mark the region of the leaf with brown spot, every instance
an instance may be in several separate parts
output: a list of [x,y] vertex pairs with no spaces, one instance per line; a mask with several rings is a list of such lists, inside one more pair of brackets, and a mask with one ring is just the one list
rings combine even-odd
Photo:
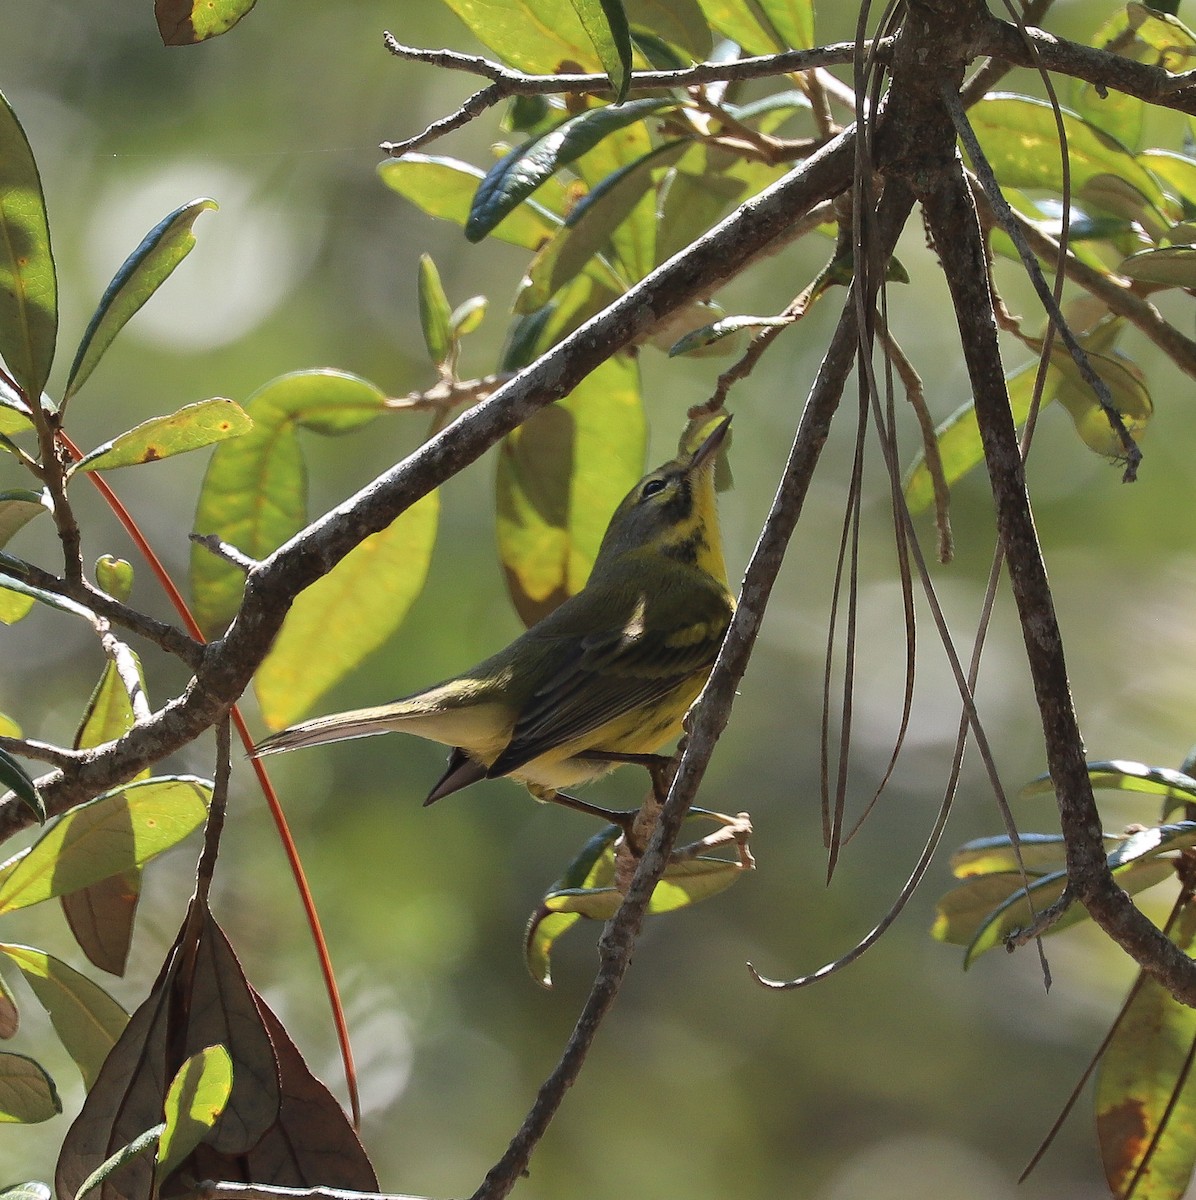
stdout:
[[155,0],[155,14],[162,42],[168,46],[191,45],[227,32],[253,8],[257,0]]
[[[1193,1053],[1196,1048],[1196,1011],[1176,1001],[1160,984],[1145,977],[1137,985],[1101,1061],[1095,1088],[1095,1109],[1101,1158],[1110,1189],[1118,1197],[1132,1193],[1136,1200],[1175,1200],[1184,1195],[1196,1166],[1196,1080],[1191,1071]],[[1168,932],[1177,946],[1187,954],[1196,942],[1196,906],[1186,904]]]

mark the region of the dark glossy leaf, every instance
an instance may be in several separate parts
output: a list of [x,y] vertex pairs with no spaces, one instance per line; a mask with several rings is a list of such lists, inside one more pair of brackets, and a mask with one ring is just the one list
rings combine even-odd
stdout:
[[217,209],[216,201],[200,197],[176,209],[152,229],[114,275],[88,324],[74,359],[63,396],[64,403],[82,386],[120,330],[170,275],[196,244],[192,226],[202,211]]
[[[658,148],[613,173],[579,201],[567,218],[565,225],[538,253],[529,266],[515,306],[518,313],[529,313],[541,307],[562,287],[576,276],[593,256],[601,251],[617,228],[630,217],[654,184],[654,174],[680,155],[685,149],[684,143],[674,142]],[[623,282],[605,264],[595,263],[596,267],[614,288],[622,288]],[[636,262],[627,264],[632,281],[639,277]]]
[[595,108],[567,118],[551,130],[513,149],[492,167],[478,186],[465,227],[466,238],[476,243],[488,234],[511,212],[559,169],[573,162],[610,135],[672,105],[672,101],[655,98],[633,101],[620,106]]
[[54,1028],[65,1049],[79,1068],[87,1088],[93,1085],[105,1060],[128,1023],[127,1014],[104,990],[64,962],[34,947],[0,943],[0,952],[18,967],[40,1003],[49,1015]]
[[297,596],[272,647],[255,675],[254,687],[264,719],[271,728],[281,728],[307,714],[318,699],[393,635],[423,588],[435,543],[439,516],[439,494],[433,491],[419,500],[382,531],[367,538],[330,571]]
[[451,309],[441,281],[439,273],[431,256],[425,253],[420,258],[418,272],[418,303],[421,327],[425,343],[433,364],[441,369],[448,361],[453,351],[453,333],[451,325]]
[[[212,1045],[225,1045],[233,1064],[233,1091],[216,1126],[206,1135],[224,1153],[241,1154],[251,1149],[277,1119],[280,1101],[277,1065],[271,1041],[262,1023],[253,994],[223,934],[207,912],[189,912],[155,986],[127,1024],[63,1142],[56,1173],[56,1190],[63,1196],[74,1196],[82,1182],[115,1152],[160,1122],[169,1084],[188,1057]],[[154,1185],[154,1163],[138,1156],[107,1176],[98,1194],[101,1200],[148,1200]]]
[[40,176],[24,131],[4,96],[0,94],[0,355],[29,403],[39,404],[54,356],[58,317],[56,276]]
[[227,32],[253,8],[257,0],[155,0],[155,14],[161,39],[166,46],[191,45]]
[[252,427],[252,421],[244,410],[230,399],[214,398],[185,406],[171,415],[150,419],[93,450],[75,465],[72,470],[108,470],[152,462],[242,436]]
[[70,810],[46,830],[26,855],[0,881],[0,913],[12,911],[82,888],[117,873],[138,866],[181,841],[204,822],[212,785],[207,781],[188,776],[165,776],[129,783]]
[[[334,370],[299,371],[272,380],[252,394],[244,406],[254,425],[244,436],[220,444],[212,454],[201,490],[195,521],[196,533],[215,534],[252,558],[264,558],[307,524],[307,478],[296,430],[303,429],[330,436],[360,429],[385,409],[386,394],[363,378]],[[207,637],[219,636],[237,610],[244,584],[244,573],[197,544],[191,552],[191,579],[194,615]]]
[[638,364],[626,356],[614,356],[594,371],[565,399],[541,410],[505,439],[496,478],[499,550],[512,600],[525,623],[532,624],[585,584],[611,513],[643,472],[646,426],[641,405]]
[[62,1104],[52,1079],[40,1064],[26,1056],[5,1052],[0,1054],[0,1123],[39,1123],[62,1113]]
[[32,812],[39,823],[45,823],[47,810],[33,780],[20,763],[4,749],[0,748],[0,787],[10,791]]
[[632,46],[629,25],[621,0],[571,0],[571,4],[598,55],[615,91],[615,103],[620,103],[625,99],[630,81],[632,65]]
[[[452,221],[463,228],[466,223],[477,188],[484,177],[483,172],[469,164],[451,158],[410,153],[399,159],[385,161],[378,166],[378,174],[385,184],[432,216]],[[562,220],[534,201],[528,200],[511,211],[492,231],[494,238],[528,249],[537,250],[562,226]]]
[[[669,357],[693,354],[709,348],[724,339],[739,334],[743,331],[785,326],[794,323],[788,318],[739,315],[724,317],[693,330],[677,341],[668,350]],[[736,348],[743,340],[737,339]]]
[[[1163,986],[1143,974],[1135,986],[1135,990],[1100,1061],[1095,1086],[1095,1108],[1098,1140],[1105,1173],[1112,1195],[1124,1196],[1136,1177],[1133,1194],[1139,1200],[1177,1200],[1187,1192],[1196,1160],[1196,1092],[1187,1066],[1196,1036],[1196,1010],[1177,1002]],[[1184,905],[1168,933],[1182,952],[1191,954],[1196,935],[1196,911],[1190,903]]]

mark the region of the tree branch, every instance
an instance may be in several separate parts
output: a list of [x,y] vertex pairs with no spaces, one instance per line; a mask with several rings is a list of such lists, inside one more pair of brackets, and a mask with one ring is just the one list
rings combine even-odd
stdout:
[[[383,529],[415,501],[478,458],[490,446],[540,408],[568,394],[597,365],[687,303],[706,296],[787,237],[794,223],[811,207],[842,191],[850,182],[854,132],[850,129],[741,207],[682,252],[665,263],[402,462],[318,520],[249,572],[239,613],[224,637],[203,648],[200,666],[185,691],[117,741],[78,754],[70,771],[57,771],[37,781],[50,813],[56,814],[119,783],[186,744],[214,725],[241,695],[272,642],[296,594],[325,574],[368,535]],[[11,800],[0,807],[0,840],[29,824],[30,814]]]

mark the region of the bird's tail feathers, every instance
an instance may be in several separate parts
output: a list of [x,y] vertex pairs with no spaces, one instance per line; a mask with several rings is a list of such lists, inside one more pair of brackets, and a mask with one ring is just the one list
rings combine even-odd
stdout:
[[395,728],[395,706],[391,704],[334,714],[305,721],[271,735],[255,745],[251,756],[258,757],[324,743],[368,736],[387,732]]

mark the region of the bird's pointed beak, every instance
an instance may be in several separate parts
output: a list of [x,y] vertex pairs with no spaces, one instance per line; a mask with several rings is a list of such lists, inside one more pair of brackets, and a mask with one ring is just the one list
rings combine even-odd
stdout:
[[713,460],[724,441],[730,426],[732,418],[732,414],[727,414],[723,420],[711,431],[693,453],[690,462],[689,470],[696,469],[708,460]]

